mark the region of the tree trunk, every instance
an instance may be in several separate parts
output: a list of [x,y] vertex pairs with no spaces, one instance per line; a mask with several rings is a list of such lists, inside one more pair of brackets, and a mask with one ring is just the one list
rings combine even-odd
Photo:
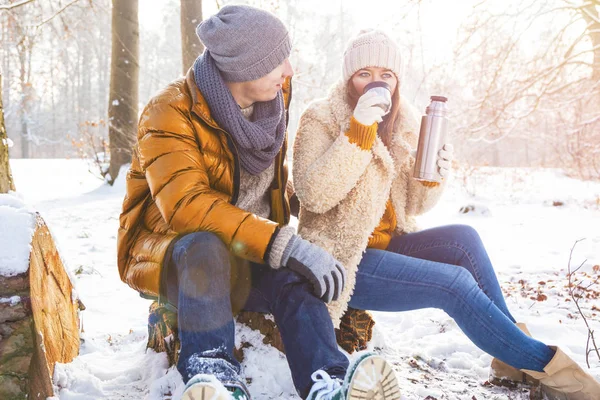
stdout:
[[0,66],[0,70],[3,70],[6,81],[6,85],[4,88],[3,101],[6,108],[11,107],[10,96],[11,68],[11,45],[14,45],[10,39],[9,30],[9,25],[2,15],[3,34],[2,32],[3,56],[4,61],[3,66]]
[[193,64],[195,60],[203,51],[204,47],[195,33],[196,26],[202,21],[202,0],[181,0],[180,7],[182,57],[183,74],[185,75],[187,71]]
[[[56,110],[56,105],[54,93],[55,80],[54,73],[54,68],[49,68],[50,76],[50,99],[52,110]],[[56,112],[52,112],[52,118],[51,116],[52,122],[51,124],[52,128],[52,135],[51,133],[53,139],[57,138],[56,119]],[[50,50],[50,65],[55,65],[54,52],[54,40],[52,40],[52,47]],[[55,151],[53,155],[56,156],[56,150],[58,146],[54,145]],[[62,153],[62,146],[60,146],[61,155]]]
[[2,102],[2,72],[0,68],[0,193],[6,193],[10,190],[14,191],[15,189],[9,162],[9,150],[7,133],[5,127],[3,103]]
[[8,277],[0,276],[0,296],[4,301],[0,302],[0,399],[43,399],[54,396],[52,382],[55,364],[71,362],[78,354],[80,346],[78,309],[81,304],[73,296],[73,286],[66,272],[49,231],[39,214],[36,218],[36,228],[32,240],[28,272],[19,275]]
[[114,183],[121,167],[131,161],[131,151],[136,138],[138,111],[139,48],[138,0],[112,0],[112,45],[110,91],[108,109],[110,150],[109,183]]
[[20,69],[21,102],[20,109],[21,133],[21,158],[30,158],[29,150],[30,142],[29,137],[27,116],[28,102],[28,85],[26,81],[26,60],[25,49],[21,49],[21,52],[19,53]]
[[81,65],[83,56],[80,44],[78,44],[78,49],[76,57],[75,70],[75,78],[74,80],[76,89],[74,93],[75,99],[76,120],[77,124],[76,123],[77,131],[81,129],[82,120],[81,116],[82,102],[81,90],[82,84],[82,70]]
[[600,21],[600,14],[597,8],[596,2],[591,2],[582,8],[582,15],[587,25],[587,30],[594,50],[592,78],[594,82],[600,81]]

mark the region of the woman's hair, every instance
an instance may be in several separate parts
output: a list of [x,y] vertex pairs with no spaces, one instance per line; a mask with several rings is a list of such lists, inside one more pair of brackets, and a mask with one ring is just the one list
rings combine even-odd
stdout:
[[[397,124],[397,121],[400,117],[400,84],[399,81],[392,96],[392,106],[390,112],[383,117],[383,121],[378,125],[378,134],[384,143],[389,146],[391,143],[392,135],[394,128]],[[347,85],[348,86],[347,93],[349,106],[353,109],[355,108],[359,98],[363,94],[357,92],[350,79]]]

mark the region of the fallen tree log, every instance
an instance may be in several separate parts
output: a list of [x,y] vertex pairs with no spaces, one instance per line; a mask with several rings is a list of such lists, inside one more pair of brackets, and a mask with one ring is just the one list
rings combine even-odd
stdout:
[[[177,364],[180,345],[177,330],[177,315],[173,310],[154,301],[150,307],[149,321],[148,328],[149,334],[147,348],[153,349],[156,352],[166,352],[170,366]],[[257,330],[264,335],[263,343],[270,345],[278,349],[279,351],[284,352],[283,343],[279,331],[274,322],[265,314],[253,312],[243,311],[237,315],[236,320],[239,323],[243,323],[252,329]],[[234,350],[234,356],[241,362],[244,356],[242,351],[252,344],[242,342],[240,346]]]
[[12,400],[45,398],[54,396],[52,382],[54,367],[57,362],[68,363],[78,354],[80,344],[78,311],[80,304],[74,292],[72,283],[66,271],[47,226],[39,215],[35,215],[35,228],[31,243],[29,266],[26,272],[13,276],[0,276],[0,399]]

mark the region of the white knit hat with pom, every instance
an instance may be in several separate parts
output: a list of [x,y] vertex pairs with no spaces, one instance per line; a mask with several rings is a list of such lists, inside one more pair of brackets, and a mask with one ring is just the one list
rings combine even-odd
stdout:
[[401,80],[403,72],[403,61],[398,46],[388,35],[381,31],[370,29],[360,31],[358,35],[349,41],[344,53],[343,68],[343,77],[346,82],[352,77],[354,73],[363,68],[370,67],[377,67],[386,68],[394,72],[397,78]]

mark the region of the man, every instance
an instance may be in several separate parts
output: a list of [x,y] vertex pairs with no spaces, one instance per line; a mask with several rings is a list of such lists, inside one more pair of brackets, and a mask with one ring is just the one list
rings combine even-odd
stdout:
[[[211,399],[250,398],[240,376],[240,366],[233,356],[234,338],[233,314],[240,309],[273,314],[281,333],[295,386],[302,397],[343,400],[362,390],[371,390],[371,397],[389,383],[388,392],[397,393],[397,384],[392,370],[380,357],[365,354],[350,368],[347,357],[338,350],[333,327],[325,303],[337,299],[344,286],[345,270],[330,254],[300,237],[288,223],[290,216],[287,197],[286,129],[293,71],[288,59],[292,43],[284,24],[270,13],[249,6],[225,6],[215,15],[199,24],[196,32],[206,48],[185,77],[172,83],[149,102],[141,116],[132,165],[127,176],[127,191],[120,220],[118,251],[120,277],[144,296],[156,297],[177,307],[181,349],[177,366],[186,384],[183,399]],[[367,380],[373,387],[360,387]],[[367,373],[369,379],[357,379]]]

